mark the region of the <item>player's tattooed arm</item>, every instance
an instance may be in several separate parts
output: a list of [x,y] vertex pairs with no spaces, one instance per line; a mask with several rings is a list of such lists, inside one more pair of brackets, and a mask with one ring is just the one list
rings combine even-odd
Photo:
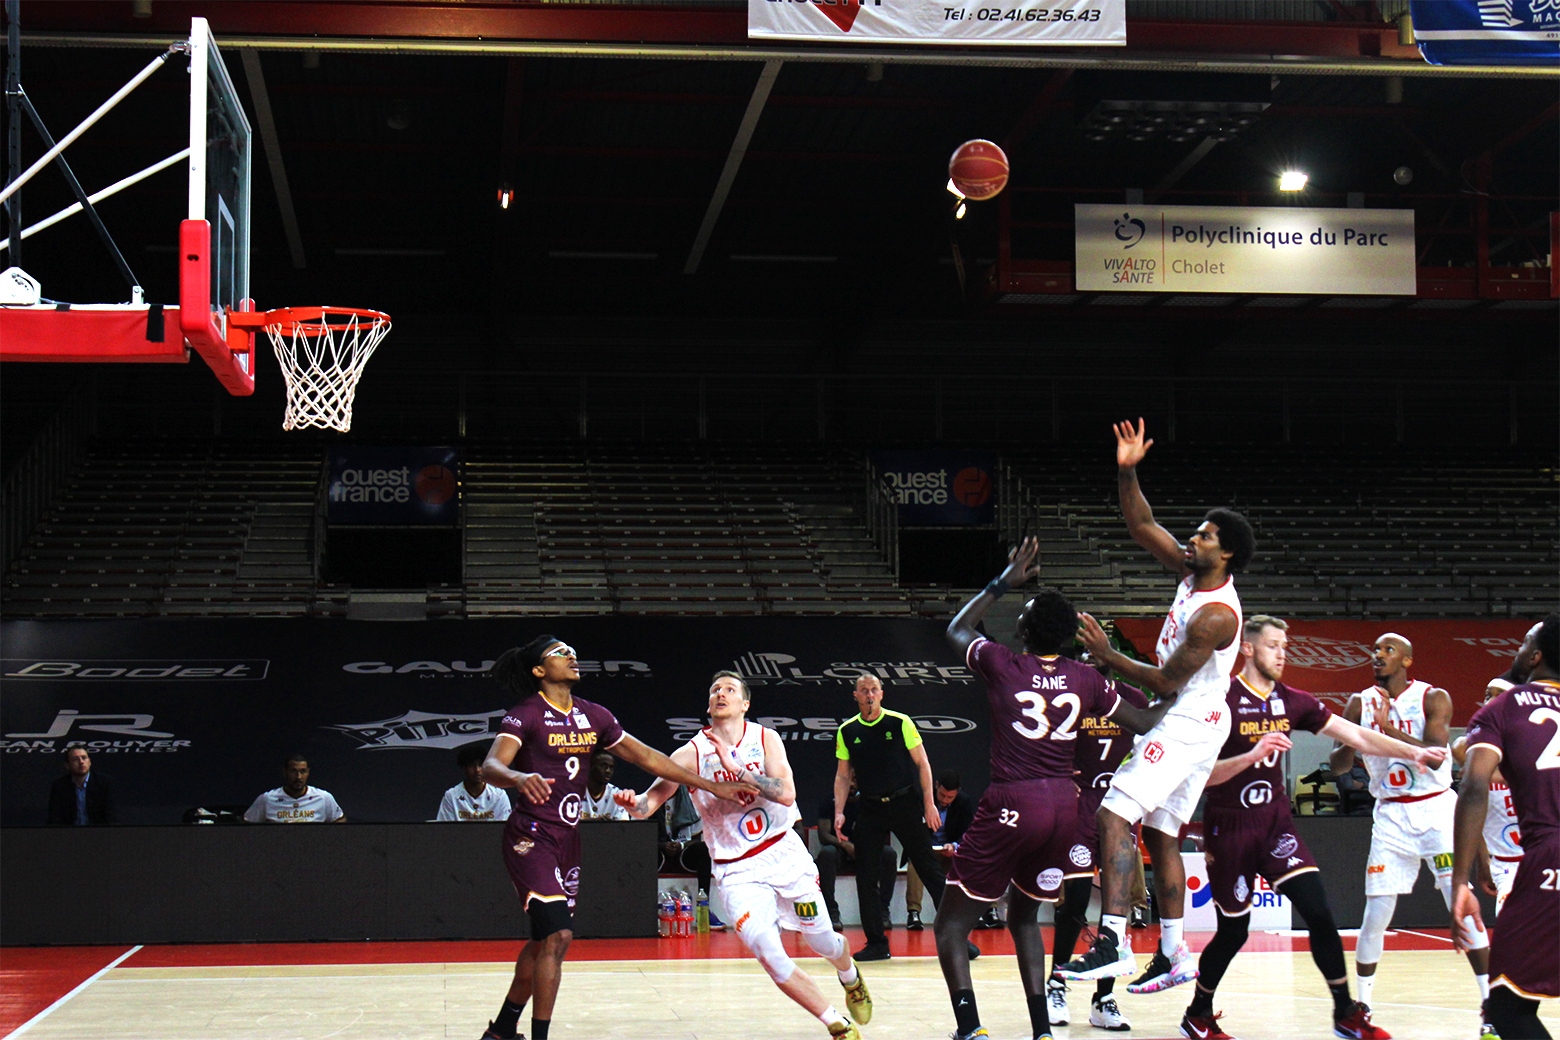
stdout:
[[[989,609],[999,597],[987,588],[969,601],[951,621],[946,632],[949,642],[963,654],[967,654],[969,647],[981,637],[977,627]],[[1038,538],[1027,537],[1009,553],[1009,563],[995,581],[1012,588],[1021,587],[1038,574]]]
[[1490,780],[1498,764],[1499,755],[1493,748],[1478,746],[1469,753],[1462,777],[1455,812],[1451,918],[1451,934],[1457,949],[1467,951],[1464,920],[1472,916],[1474,927],[1484,929],[1480,907],[1470,885],[1477,867],[1478,851],[1488,805]]
[[1271,732],[1263,735],[1251,749],[1239,755],[1217,761],[1211,771],[1205,786],[1212,787],[1223,783],[1237,776],[1271,754],[1290,750],[1292,742],[1285,734],[1278,732]]
[[[1353,768],[1355,760],[1355,749],[1339,740],[1335,744],[1329,756],[1329,769],[1336,777],[1347,773]],[[1359,726],[1362,716],[1362,701],[1359,694],[1354,694],[1347,700],[1343,716],[1343,720]],[[1328,728],[1324,726],[1322,732],[1327,734]]]
[[1227,646],[1238,637],[1239,621],[1232,609],[1221,603],[1211,603],[1200,608],[1189,618],[1186,641],[1159,668],[1134,660],[1112,648],[1104,630],[1090,614],[1080,613],[1079,639],[1095,659],[1104,661],[1120,676],[1134,685],[1164,695],[1176,692],[1211,659],[1216,650]]
[[1136,466],[1145,457],[1154,440],[1145,437],[1146,423],[1140,417],[1136,427],[1129,421],[1113,424],[1113,430],[1117,441],[1118,491],[1122,510],[1129,532],[1135,541],[1169,569],[1179,573],[1184,571],[1185,549],[1169,531],[1157,522],[1138,482]]

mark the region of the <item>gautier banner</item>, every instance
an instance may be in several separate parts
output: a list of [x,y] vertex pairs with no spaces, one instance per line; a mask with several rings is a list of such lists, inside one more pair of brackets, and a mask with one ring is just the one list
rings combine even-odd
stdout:
[[1125,0],[932,0],[748,0],[748,30],[750,38],[838,42],[976,45],[1126,45]]
[[1414,295],[1417,287],[1413,210],[1357,209],[1075,205],[1076,287],[1081,291],[1326,294],[1333,295]]
[[[1325,620],[1289,620],[1287,658],[1283,682],[1314,694],[1340,712],[1351,694],[1373,685],[1371,654],[1376,639],[1392,631],[1411,641],[1414,651],[1410,677],[1448,690],[1454,702],[1453,726],[1464,726],[1479,705],[1489,680],[1505,673],[1534,620],[1502,620],[1339,621]],[[1151,657],[1163,621],[1158,618],[1123,618],[1116,621],[1120,632],[1146,657]],[[1257,613],[1257,604],[1247,603],[1248,612]]]

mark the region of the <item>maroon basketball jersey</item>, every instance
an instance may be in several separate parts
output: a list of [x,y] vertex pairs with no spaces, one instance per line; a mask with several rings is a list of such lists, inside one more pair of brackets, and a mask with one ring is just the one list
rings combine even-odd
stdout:
[[1007,783],[1046,778],[1071,778],[1079,724],[1085,717],[1110,715],[1120,702],[1120,696],[1094,668],[1059,656],[1018,655],[1000,643],[982,638],[973,643],[966,654],[969,665],[986,682],[991,724],[991,782]]
[[[1231,682],[1227,699],[1232,719],[1229,737],[1218,755],[1221,760],[1249,752],[1265,733],[1276,732],[1287,734],[1296,729],[1318,732],[1332,715],[1331,710],[1311,694],[1277,683],[1266,696],[1250,687],[1240,675]],[[1281,762],[1282,753],[1275,752],[1223,783],[1206,789],[1208,809],[1266,810],[1273,804],[1288,805],[1286,781]]]
[[1517,686],[1501,693],[1475,713],[1465,734],[1469,751],[1481,745],[1493,748],[1501,756],[1499,768],[1509,787],[1521,829],[1522,845],[1525,855],[1555,842],[1560,821],[1560,682],[1542,680]]
[[[1134,734],[1126,731],[1110,716],[1089,715],[1084,717],[1079,727],[1080,734],[1075,751],[1076,783],[1083,790],[1108,788],[1115,771],[1133,746]],[[1121,699],[1139,708],[1148,708],[1147,697],[1137,688],[1112,680],[1106,680],[1107,690],[1120,695]]]
[[579,822],[582,799],[588,783],[590,755],[596,750],[610,748],[624,738],[624,732],[610,710],[576,696],[568,713],[554,706],[538,693],[515,705],[502,720],[500,731],[518,738],[521,745],[510,767],[517,771],[536,774],[553,781],[551,799],[538,806],[521,794],[511,817],[512,825],[522,816],[544,823],[561,823],[573,828]]

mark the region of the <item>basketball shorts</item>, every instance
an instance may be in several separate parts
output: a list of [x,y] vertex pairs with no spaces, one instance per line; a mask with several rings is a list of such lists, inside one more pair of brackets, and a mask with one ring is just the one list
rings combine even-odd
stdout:
[[1497,889],[1496,900],[1496,915],[1500,914],[1512,890],[1518,868],[1522,861],[1520,857],[1514,860],[1502,860],[1491,857],[1490,868],[1492,879]]
[[1075,848],[1077,788],[1070,778],[1051,778],[1010,783],[993,783],[987,788],[949,866],[948,884],[957,885],[973,899],[994,903],[1006,893],[1009,883],[1031,899],[1052,902],[1060,900],[1065,869],[1071,865],[1068,851]]
[[1079,792],[1076,818],[1072,845],[1068,851],[1064,877],[1069,879],[1077,877],[1091,877],[1099,864],[1099,845],[1097,815],[1099,807],[1109,788],[1090,788]]
[[817,867],[796,833],[790,830],[779,842],[747,858],[713,866],[713,878],[727,912],[738,934],[778,927],[792,931],[811,932],[831,930],[832,926],[821,892]]
[[1114,774],[1110,790],[1103,803],[1107,809],[1131,823],[1140,822],[1164,833],[1175,834],[1191,819],[1219,753],[1230,733],[1230,712],[1222,699],[1215,701],[1204,699],[1200,706],[1189,706],[1191,713],[1173,707],[1150,732],[1137,737],[1133,749]]
[[1452,867],[1453,831],[1456,796],[1448,791],[1431,798],[1413,802],[1378,801],[1374,808],[1371,844],[1367,860],[1365,893],[1368,897],[1411,893],[1419,871],[1419,864],[1422,859],[1442,885],[1450,876]]
[[1271,805],[1266,809],[1209,810],[1204,815],[1204,835],[1206,862],[1213,899],[1225,916],[1237,916],[1249,912],[1257,877],[1265,878],[1273,888],[1297,874],[1319,870],[1314,859],[1304,843],[1295,832],[1293,820],[1287,805]]
[[563,900],[572,912],[575,906],[580,876],[580,844],[577,829],[560,824],[534,820],[514,813],[503,831],[502,851],[506,868],[524,909],[529,909],[533,900],[548,902]]
[[1493,934],[1489,969],[1492,986],[1506,986],[1528,999],[1560,997],[1560,889],[1555,880],[1560,874],[1560,844],[1551,844],[1547,847],[1527,847],[1516,871],[1510,894]]

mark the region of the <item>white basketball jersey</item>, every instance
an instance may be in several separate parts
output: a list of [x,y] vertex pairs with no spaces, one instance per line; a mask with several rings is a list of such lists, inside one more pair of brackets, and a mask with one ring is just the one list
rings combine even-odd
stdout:
[[[1186,641],[1190,620],[1197,610],[1211,603],[1223,604],[1233,610],[1238,626],[1243,616],[1241,603],[1231,577],[1215,589],[1194,590],[1195,575],[1188,575],[1180,584],[1161,630],[1156,647],[1157,664],[1161,667]],[[1214,704],[1224,705],[1229,690],[1232,672],[1239,653],[1240,638],[1238,631],[1226,647],[1215,650],[1211,657],[1183,686],[1172,712],[1180,714],[1198,714],[1198,709]]]
[[1524,853],[1520,844],[1520,832],[1509,786],[1503,782],[1492,780],[1489,789],[1489,798],[1483,832],[1487,848],[1492,857],[1508,860],[1520,858]]
[[[1450,754],[1438,768],[1420,773],[1413,761],[1361,753],[1369,775],[1369,791],[1375,799],[1419,798],[1451,789],[1452,765]],[[1420,741],[1425,740],[1425,720],[1424,699],[1431,686],[1418,680],[1409,683],[1402,693],[1390,701],[1389,721],[1392,726]],[[1379,687],[1373,686],[1361,692],[1361,726],[1380,732],[1374,721],[1375,707],[1388,699]]]
[[[690,792],[703,823],[703,835],[713,861],[731,861],[748,854],[770,839],[787,833],[801,816],[795,805],[786,806],[757,796],[744,805],[720,799],[706,792],[695,790]],[[742,739],[732,750],[732,757],[750,773],[764,776],[763,726],[745,721]],[[698,756],[698,773],[705,779],[730,782],[742,779],[723,767],[706,729],[689,741]]]

